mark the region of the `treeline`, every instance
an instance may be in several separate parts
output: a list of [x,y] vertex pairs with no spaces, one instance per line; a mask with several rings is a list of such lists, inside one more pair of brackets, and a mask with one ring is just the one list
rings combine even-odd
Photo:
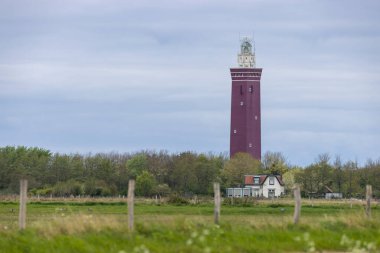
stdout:
[[348,161],[344,163],[337,156],[333,161],[327,153],[317,157],[316,162],[304,168],[289,165],[281,153],[266,152],[263,157],[262,162],[255,160],[247,154],[241,153],[230,159],[226,155],[202,154],[187,152],[172,154],[165,151],[143,151],[136,153],[104,153],[83,155],[79,154],[64,154],[52,153],[48,150],[39,148],[19,147],[8,146],[0,148],[0,194],[11,194],[19,192],[19,178],[27,178],[29,183],[29,192],[36,195],[49,196],[76,196],[80,195],[93,196],[109,196],[126,195],[129,179],[136,179],[136,195],[149,197],[155,195],[166,196],[172,194],[178,194],[187,196],[212,194],[212,182],[217,181],[221,183],[221,188],[243,186],[243,178],[245,174],[281,174],[286,185],[287,192],[291,193],[291,188],[297,183],[301,185],[303,196],[320,196],[328,189],[337,192],[342,192],[345,197],[363,197],[365,184],[372,184],[375,196],[379,197],[380,165],[380,160],[374,161],[369,160],[363,167],[359,167],[356,162]]

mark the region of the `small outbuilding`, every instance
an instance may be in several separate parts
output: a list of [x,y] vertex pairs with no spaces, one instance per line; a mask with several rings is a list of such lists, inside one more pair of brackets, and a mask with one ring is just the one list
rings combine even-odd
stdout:
[[342,193],[333,192],[333,190],[327,186],[325,186],[325,198],[328,199],[341,199],[343,197]]

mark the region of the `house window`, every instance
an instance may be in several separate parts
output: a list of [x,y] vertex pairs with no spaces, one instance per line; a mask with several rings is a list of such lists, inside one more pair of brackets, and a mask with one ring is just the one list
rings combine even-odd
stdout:
[[270,177],[269,180],[269,185],[274,185],[274,177]]
[[251,195],[250,190],[251,192],[250,188],[244,188],[243,191],[243,196],[246,197],[247,195],[247,197]]
[[254,177],[254,184],[259,184],[259,177]]

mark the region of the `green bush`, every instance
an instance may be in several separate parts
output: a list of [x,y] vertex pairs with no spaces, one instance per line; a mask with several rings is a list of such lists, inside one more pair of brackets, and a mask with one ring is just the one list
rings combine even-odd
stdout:
[[71,179],[65,182],[59,182],[53,186],[52,190],[52,194],[56,196],[60,196],[81,195],[83,194],[83,188],[82,183],[76,181]]
[[234,206],[253,206],[257,204],[257,199],[255,198],[250,197],[236,198],[227,198],[227,197],[223,199],[223,205]]
[[180,196],[176,194],[172,195],[170,195],[168,201],[168,203],[176,205],[186,205],[190,204],[190,201],[187,199]]
[[87,180],[86,181],[84,184],[84,193],[85,195],[94,196],[103,196],[103,197],[107,196],[111,196],[115,194],[116,194],[117,191],[115,186],[113,185],[107,185],[107,183],[106,182],[102,180],[97,180],[92,178]]
[[154,190],[157,184],[155,179],[154,176],[147,171],[144,171],[140,174],[142,175],[137,176],[136,183],[136,195],[139,196],[143,196],[148,197],[153,195],[154,194]]
[[48,188],[36,189],[35,190],[33,193],[36,195],[44,196],[48,196],[52,194],[53,192],[53,187],[46,187]]

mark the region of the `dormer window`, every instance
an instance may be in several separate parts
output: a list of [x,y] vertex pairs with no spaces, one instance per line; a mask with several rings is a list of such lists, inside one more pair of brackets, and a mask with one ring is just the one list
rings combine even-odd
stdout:
[[254,184],[259,184],[259,181],[260,177],[254,177]]
[[269,185],[274,185],[274,177],[269,177]]

